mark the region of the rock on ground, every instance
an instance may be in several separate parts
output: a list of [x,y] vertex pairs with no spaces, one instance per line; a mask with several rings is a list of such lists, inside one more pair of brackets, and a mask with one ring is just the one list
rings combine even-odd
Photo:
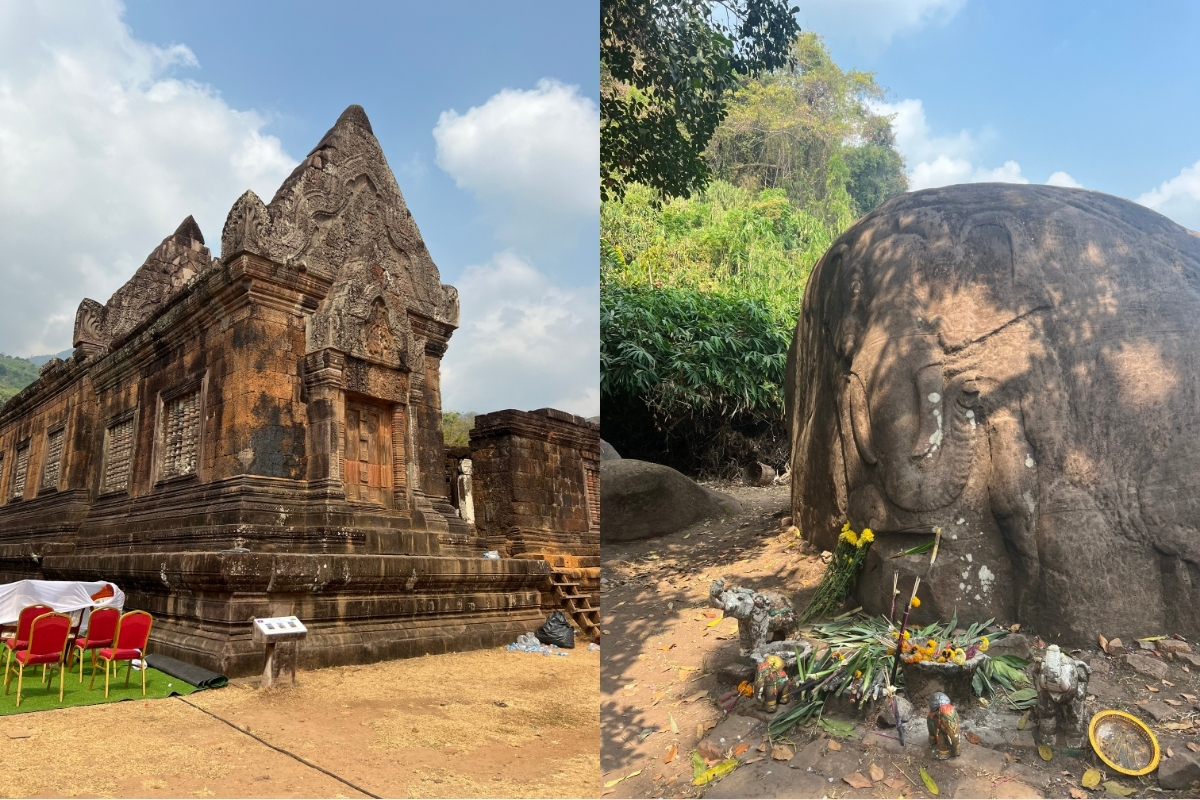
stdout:
[[601,532],[602,544],[648,538],[669,534],[705,518],[735,515],[742,512],[741,504],[733,497],[706,488],[667,466],[631,459],[601,461],[601,500],[604,516]]
[[1200,781],[1200,762],[1191,754],[1187,752],[1176,752],[1173,757],[1162,759],[1157,771],[1160,787],[1169,790],[1188,789],[1193,781]]

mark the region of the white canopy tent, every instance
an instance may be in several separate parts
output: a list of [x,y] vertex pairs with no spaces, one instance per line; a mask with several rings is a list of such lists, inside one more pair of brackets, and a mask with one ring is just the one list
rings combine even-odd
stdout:
[[[46,605],[61,613],[77,612],[87,609],[112,606],[120,610],[124,608],[125,594],[114,584],[108,582],[24,580],[0,585],[0,625],[16,625],[22,608],[39,603]],[[111,587],[111,596],[93,599],[94,595],[101,594],[106,587]],[[80,631],[86,630],[86,618]]]

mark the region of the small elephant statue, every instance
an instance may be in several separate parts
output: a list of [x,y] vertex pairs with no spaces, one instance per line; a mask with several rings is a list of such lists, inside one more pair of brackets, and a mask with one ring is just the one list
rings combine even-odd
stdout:
[[758,663],[754,685],[754,695],[761,708],[770,714],[776,710],[777,704],[786,705],[790,702],[791,681],[786,671],[783,659],[778,655],[771,654]]
[[755,653],[764,655],[774,649],[768,644],[777,631],[789,632],[794,625],[797,618],[792,600],[779,592],[763,592],[737,587],[726,590],[724,579],[716,579],[710,587],[710,604],[723,610],[725,615],[738,619],[741,656],[748,656]]
[[1085,662],[1065,656],[1057,645],[1049,645],[1043,657],[1035,659],[1032,667],[1033,683],[1039,695],[1035,713],[1038,725],[1034,736],[1039,745],[1053,746],[1060,727],[1064,735],[1066,747],[1079,749],[1084,747],[1086,740],[1084,706],[1091,667]]
[[937,758],[941,760],[960,756],[961,751],[959,719],[957,713],[948,696],[941,692],[936,692],[930,697],[927,724],[930,746],[935,750]]

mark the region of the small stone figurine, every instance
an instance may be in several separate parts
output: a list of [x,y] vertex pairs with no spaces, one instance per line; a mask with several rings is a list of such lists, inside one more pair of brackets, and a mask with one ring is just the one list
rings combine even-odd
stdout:
[[1038,724],[1035,733],[1035,739],[1039,745],[1055,746],[1057,731],[1062,730],[1066,747],[1079,749],[1084,747],[1086,740],[1086,723],[1083,709],[1091,667],[1085,662],[1073,659],[1063,654],[1057,645],[1050,645],[1041,659],[1035,659],[1032,669],[1034,685],[1038,693],[1038,701],[1035,714]]
[[755,696],[763,710],[771,714],[776,710],[777,704],[787,705],[790,701],[790,694],[791,682],[786,672],[783,659],[777,655],[769,655],[762,661],[758,663],[754,686]]
[[723,610],[726,616],[736,618],[738,622],[741,656],[748,656],[755,652],[768,652],[770,640],[777,631],[789,632],[795,622],[795,611],[792,601],[783,594],[776,592],[761,592],[740,587],[726,589],[724,579],[718,579],[710,586],[710,604]]
[[960,756],[960,727],[957,713],[948,696],[939,691],[930,696],[927,722],[930,746],[935,749],[937,757],[942,760]]

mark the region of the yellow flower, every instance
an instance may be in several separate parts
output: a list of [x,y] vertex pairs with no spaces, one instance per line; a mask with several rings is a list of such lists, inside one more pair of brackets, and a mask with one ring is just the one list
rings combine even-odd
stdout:
[[874,534],[870,528],[865,528],[862,533],[859,540],[859,547],[873,542],[874,538]]
[[851,527],[849,521],[846,521],[842,527],[841,532],[845,533],[851,530]]
[[854,678],[861,678],[862,676],[862,672],[858,670],[856,670],[854,674]]
[[913,608],[919,608],[921,603],[919,597],[913,597],[911,604]]
[[839,537],[840,540],[848,543],[853,546],[858,546],[858,540],[856,534],[850,530],[844,530]]
[[965,653],[961,649],[955,651],[953,658],[953,662],[958,665],[961,666],[965,665],[966,658],[965,657]]
[[943,656],[937,658],[937,663],[946,663],[946,658]]
[[938,642],[934,639],[929,639],[927,642],[927,647],[931,648],[935,648],[937,643]]
[[982,638],[978,648],[979,652],[987,652],[989,645],[989,639],[985,636]]
[[910,637],[910,632],[906,630],[903,633],[903,638],[907,641]]

